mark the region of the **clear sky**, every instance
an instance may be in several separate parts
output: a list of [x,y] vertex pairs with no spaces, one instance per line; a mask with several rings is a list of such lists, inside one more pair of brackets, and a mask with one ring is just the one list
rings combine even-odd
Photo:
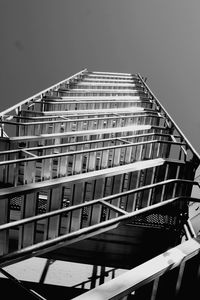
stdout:
[[0,0],[0,60],[1,110],[6,108],[75,73],[86,67],[90,70],[120,72],[140,73],[148,78],[148,83],[168,111],[176,121],[198,152],[200,152],[199,138],[200,120],[199,114],[200,110],[199,92],[200,80],[200,19],[199,15],[200,9],[200,0],[62,0]]

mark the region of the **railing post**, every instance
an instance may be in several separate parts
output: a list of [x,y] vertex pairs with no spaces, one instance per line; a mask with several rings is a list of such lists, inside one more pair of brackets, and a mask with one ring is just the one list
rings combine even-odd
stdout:
[[[0,225],[3,224],[5,224],[9,222],[9,199],[7,198],[2,198],[4,199],[0,199]],[[0,232],[0,256],[8,253],[8,249],[9,237],[8,230],[5,230]]]
[[[32,223],[26,224],[19,229],[19,243],[18,245],[19,249],[29,246],[34,244],[34,242],[36,231],[35,233],[36,228],[36,224],[31,222]],[[21,218],[29,217],[34,216],[36,215],[37,199],[37,193],[33,192],[32,193],[26,194],[22,202],[21,211]]]
[[[63,198],[62,192],[62,188],[61,186],[57,186],[59,187],[52,188],[51,193],[48,193],[47,206],[47,210],[49,211],[53,211],[57,209],[60,209],[62,205],[62,196]],[[50,239],[52,239],[58,236],[59,236],[60,226],[60,220],[61,216],[59,215],[51,217],[47,220],[48,224],[47,230],[48,232],[47,238]]]

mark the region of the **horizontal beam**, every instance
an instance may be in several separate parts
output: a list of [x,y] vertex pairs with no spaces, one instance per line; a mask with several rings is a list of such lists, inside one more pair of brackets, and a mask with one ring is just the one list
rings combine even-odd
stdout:
[[[140,91],[141,91],[143,90],[135,89],[113,89],[115,88],[111,89],[99,89],[101,88],[94,89],[86,88],[82,87],[84,88],[74,88],[69,91],[70,90],[66,89],[67,92],[84,92],[105,93],[103,92],[108,93],[114,93],[112,92],[121,93],[127,93],[131,92],[132,93],[136,93]],[[61,88],[57,91],[60,92],[65,91],[65,89],[63,88]]]
[[[101,96],[99,99],[99,96],[60,96],[56,98],[60,99],[59,98],[63,100],[68,100],[83,101],[83,100],[87,101],[98,100],[99,102],[108,100],[117,101],[125,101],[129,100],[132,101],[137,100],[141,100],[143,99],[139,96],[106,96]],[[45,100],[46,98],[42,99]],[[48,100],[48,97],[47,98]]]
[[33,147],[26,147],[21,149],[17,148],[17,149],[8,150],[4,151],[0,151],[0,155],[8,154],[11,153],[15,153],[19,152],[23,149],[23,150],[32,151],[47,149],[54,149],[59,148],[76,145],[83,145],[88,144],[103,143],[108,141],[112,141],[121,140],[122,142],[131,143],[131,142],[125,140],[127,139],[134,138],[139,139],[145,137],[157,136],[160,137],[166,137],[170,138],[171,135],[167,134],[157,133],[148,133],[146,134],[130,135],[126,136],[122,135],[121,137],[123,138],[120,138],[120,136],[116,137],[103,139],[89,140],[81,142],[69,143],[56,144],[43,146]]
[[91,82],[112,82],[110,83],[114,82],[118,83],[118,82],[122,83],[120,82],[126,82],[131,83],[136,81],[136,78],[128,79],[119,78],[115,79],[110,78],[104,79],[106,78],[100,78],[86,77],[85,79],[88,83],[88,81]]
[[181,146],[181,150],[184,144],[180,142],[176,142],[160,140],[154,140],[138,142],[134,143],[121,140],[123,142],[127,144],[125,144],[115,145],[102,147],[98,147],[89,149],[78,150],[51,154],[38,156],[34,154],[22,149],[21,151],[28,155],[33,157],[15,159],[13,160],[8,160],[0,161],[0,166],[2,165],[6,165],[10,164],[17,163],[39,160],[44,159],[54,158],[57,157],[70,156],[80,154],[86,154],[94,152],[102,151],[119,149],[126,148],[131,147],[129,146],[136,147],[141,145],[154,144],[165,144]]
[[[58,115],[63,114],[63,115],[76,114],[81,114],[88,115],[92,114],[96,115],[101,114],[120,113],[132,113],[143,112],[145,109],[142,107],[123,107],[119,108],[113,108],[103,109],[99,109],[77,110],[71,110],[65,111],[67,110],[49,111],[44,111],[43,114],[46,115],[50,115],[54,114]],[[153,111],[149,109],[148,111]]]
[[106,86],[117,87],[115,86],[120,87],[134,87],[137,85],[134,83],[129,83],[123,82],[125,83],[121,82],[123,83],[115,83],[113,84],[105,82],[107,83],[90,82],[92,81],[87,82],[85,79],[85,81],[82,81],[76,85],[79,86]]
[[94,130],[89,130],[75,131],[60,133],[47,134],[43,134],[36,136],[23,136],[9,137],[10,141],[28,141],[32,140],[32,141],[36,140],[36,141],[44,139],[54,139],[59,137],[61,138],[63,137],[78,136],[96,135],[112,133],[125,132],[131,132],[143,130],[149,130],[153,127],[150,125],[134,125],[130,126],[118,127],[112,128],[114,127],[109,128],[105,128]]
[[[72,119],[72,115],[65,115],[68,117],[66,118],[61,114],[60,116],[56,115],[50,115],[49,118],[53,119],[51,120],[42,121],[28,122],[16,122],[2,121],[3,124],[8,124],[14,126],[27,126],[25,127],[43,124],[51,124],[68,123],[92,121],[104,121],[117,120],[133,118],[147,117],[151,118],[164,119],[164,117],[163,117],[156,113],[156,112],[151,114],[147,112],[141,112],[140,114],[134,113],[136,114],[130,113],[128,116],[128,113],[125,115],[114,113],[113,112],[111,116],[106,117],[101,115],[95,116],[95,113],[93,117],[84,118],[83,119],[84,115],[80,115],[80,118],[78,118],[78,112],[75,116],[74,114]],[[54,118],[58,118],[58,120],[53,120]],[[60,113],[64,113],[64,110],[63,112]]]
[[56,105],[57,104],[99,104],[106,103],[104,104],[110,103],[114,104],[118,103],[122,104],[127,103],[132,103],[130,104],[137,103],[152,103],[148,100],[137,99],[135,100],[128,100],[130,99],[125,100],[125,101],[121,99],[122,100],[112,100],[114,99],[108,100],[100,100],[102,101],[96,100],[92,100],[94,99],[88,100],[79,100],[81,101],[75,100],[61,99],[57,98],[53,99],[47,98],[46,100],[46,97],[44,103]]
[[[142,98],[138,96],[134,97],[128,97],[131,98],[136,98],[134,99],[113,99],[113,97],[101,97],[104,98],[108,98],[106,99],[99,100],[99,97],[73,97],[58,97],[54,96],[56,97],[46,97],[42,99],[43,103],[46,104],[54,104],[52,105],[61,104],[94,104],[111,103],[115,103],[113,104],[120,103],[147,103],[151,104],[152,102],[153,101],[146,99],[148,98]],[[14,117],[22,118],[21,116],[17,116],[5,115],[6,119],[8,120]],[[37,111],[34,111],[28,110],[25,112],[29,113],[34,114],[32,113],[37,113]],[[38,101],[32,101],[35,103]],[[80,98],[82,98],[83,99],[77,100]]]
[[72,94],[91,93],[100,94],[97,96],[101,97],[101,94],[107,93],[108,94],[119,94],[120,97],[120,94],[130,94],[136,95],[138,93],[146,94],[145,93],[143,90],[133,89],[128,90],[126,89],[122,90],[124,89],[70,89],[72,90],[61,88],[57,91],[60,93],[65,92],[63,93]]
[[[29,122],[16,122],[2,121],[3,124],[7,124],[15,126],[26,126],[26,127],[34,125],[46,124],[65,123],[76,122],[97,121],[101,121],[127,119],[132,118],[147,117],[152,118],[154,117],[158,119],[165,119],[161,116],[155,112],[150,113],[148,112],[135,112],[135,114],[131,112],[130,111],[130,115],[127,111],[126,115],[123,115],[119,113],[111,113],[110,112],[111,116],[106,116],[106,117],[100,114],[99,115],[94,113],[93,113],[90,118],[87,114],[85,116],[88,116],[88,118],[83,118],[84,116],[85,115],[80,115],[77,113],[72,116],[73,115],[68,115],[66,114],[67,118],[65,118],[64,114],[63,116],[64,112],[63,110],[60,115],[54,114],[56,115],[51,115],[50,114],[49,119],[51,118],[52,120]],[[54,120],[52,119],[58,118],[58,120]]]
[[89,75],[93,74],[94,75],[98,74],[99,75],[109,75],[113,76],[113,75],[117,76],[121,75],[119,76],[127,76],[132,77],[132,74],[130,73],[125,73],[111,72],[107,72],[93,71],[94,72],[87,74]]
[[58,178],[41,182],[34,183],[28,184],[21,186],[12,187],[0,189],[0,199],[4,198],[8,196],[18,195],[30,193],[41,190],[45,188],[54,187],[64,184],[68,183],[83,182],[89,179],[94,180],[99,178],[103,178],[136,171],[162,165],[165,163],[165,160],[161,158],[156,158],[158,159],[154,159],[146,161],[141,161],[128,164],[125,167],[124,165],[96,171],[65,177]]

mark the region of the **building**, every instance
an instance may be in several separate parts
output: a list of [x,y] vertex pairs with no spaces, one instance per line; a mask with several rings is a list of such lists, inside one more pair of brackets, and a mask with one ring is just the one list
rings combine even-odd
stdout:
[[[193,292],[197,288],[199,247],[198,229],[194,228],[189,217],[189,208],[199,202],[198,197],[192,197],[193,187],[199,188],[199,184],[194,180],[200,157],[171,117],[147,85],[146,80],[138,74],[90,72],[86,69],[71,77],[19,103],[1,113],[1,128],[0,177],[1,183],[0,200],[0,261],[1,271],[10,281],[1,279],[5,286],[14,283],[21,296],[40,299],[51,299],[52,290],[45,285],[44,280],[51,263],[56,260],[89,265],[91,269],[91,276],[81,283],[62,291],[66,296],[60,299],[105,299],[159,299],[181,297],[191,290],[184,282],[193,276]],[[47,262],[38,285],[18,282],[3,268],[33,256],[47,258]],[[124,273],[114,279],[116,272],[122,269]],[[104,283],[109,276],[109,281]]]

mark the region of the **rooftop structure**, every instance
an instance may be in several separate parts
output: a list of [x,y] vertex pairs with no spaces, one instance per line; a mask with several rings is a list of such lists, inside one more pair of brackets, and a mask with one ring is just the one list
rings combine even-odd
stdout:
[[[50,263],[57,259],[65,261],[93,265],[91,277],[79,285],[67,290],[65,297],[60,299],[103,299],[162,299],[166,294],[172,300],[192,291],[184,283],[193,273],[193,292],[197,287],[199,262],[197,263],[200,249],[198,233],[190,221],[189,207],[200,201],[197,197],[192,197],[193,187],[199,188],[199,183],[194,180],[200,159],[198,154],[148,86],[145,78],[138,74],[95,72],[90,72],[86,69],[74,75],[0,113],[1,118],[0,127],[1,140],[0,159],[0,271],[22,289],[19,291],[31,299],[50,299],[36,289],[28,288],[5,271],[4,267],[34,256],[48,258],[40,283],[43,284]],[[116,269],[128,270],[114,279]],[[87,291],[86,284],[90,283],[91,290]],[[105,283],[105,278],[110,276],[111,280]],[[170,287],[166,290],[166,284],[170,281]],[[99,266],[101,271],[99,276],[97,271]],[[100,286],[96,287],[98,279]]]

